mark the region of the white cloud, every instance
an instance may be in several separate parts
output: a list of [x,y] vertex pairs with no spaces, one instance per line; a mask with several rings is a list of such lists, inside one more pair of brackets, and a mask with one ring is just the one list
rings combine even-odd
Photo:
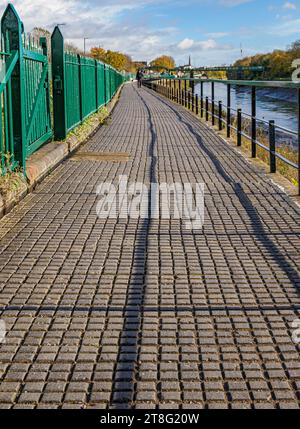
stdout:
[[297,9],[297,7],[294,3],[290,2],[285,2],[283,6],[284,9],[295,10]]
[[177,48],[181,50],[182,51],[188,51],[193,52],[197,51],[218,50],[226,50],[231,49],[231,46],[227,45],[220,45],[213,39],[211,38],[206,40],[200,41],[196,41],[192,39],[184,39],[180,42],[178,43]]
[[182,40],[178,45],[178,48],[183,50],[190,49],[194,44],[194,40],[186,38],[187,39]]

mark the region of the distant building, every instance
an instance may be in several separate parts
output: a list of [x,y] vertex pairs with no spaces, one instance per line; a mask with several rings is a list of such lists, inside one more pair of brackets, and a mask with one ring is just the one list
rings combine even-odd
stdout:
[[146,67],[148,66],[148,62],[146,61],[134,61],[133,63],[136,68],[141,68]]
[[192,63],[191,56],[189,56],[189,63],[186,65],[185,65],[181,67],[185,70],[192,70],[193,68]]
[[189,60],[188,64],[181,66],[179,66],[177,70],[178,70],[177,76],[179,77],[183,77],[186,73],[193,70],[195,68],[192,65],[192,61],[191,56],[189,56]]

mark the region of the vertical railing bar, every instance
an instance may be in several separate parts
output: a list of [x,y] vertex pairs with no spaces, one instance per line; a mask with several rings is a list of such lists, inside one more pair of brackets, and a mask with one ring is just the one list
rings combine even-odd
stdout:
[[269,121],[269,140],[270,160],[270,173],[276,173],[276,145],[275,128],[275,124],[274,120],[270,120],[272,121]]
[[219,127],[219,131],[222,131],[223,126],[222,121],[222,101],[219,101],[218,108],[219,106],[218,113]]
[[213,80],[211,83],[211,111],[212,116],[211,118],[213,127],[215,124],[215,86]]
[[243,110],[239,109],[237,111],[237,145],[239,148],[242,144],[242,111]]
[[107,83],[106,78],[107,80],[106,71],[106,66],[104,63],[103,67],[104,71],[104,94],[105,106],[107,103]]
[[257,87],[253,86],[251,92],[251,130],[252,128],[251,137],[251,154],[252,158],[256,158],[257,151],[256,140],[256,133],[257,135],[256,128],[256,88]]
[[231,134],[231,86],[229,83],[227,86],[227,138],[230,138]]
[[203,118],[204,114],[204,98],[203,100],[204,94],[204,84],[202,80],[201,83],[200,88],[201,94],[200,92],[201,98],[201,118]]
[[84,113],[83,98],[83,78],[82,74],[84,73],[83,65],[81,61],[81,56],[79,55],[77,55],[78,68],[79,84],[78,90],[79,92],[79,96],[80,116],[80,120],[82,123]]

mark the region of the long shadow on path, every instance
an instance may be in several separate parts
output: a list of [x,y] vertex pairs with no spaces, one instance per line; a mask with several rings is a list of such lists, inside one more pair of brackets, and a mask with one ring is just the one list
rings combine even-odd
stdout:
[[[140,335],[142,330],[143,318],[143,309],[147,285],[147,275],[149,236],[151,232],[152,222],[151,214],[156,200],[153,196],[151,192],[148,192],[148,215],[138,227],[138,234],[136,240],[133,261],[134,265],[137,259],[138,263],[131,274],[129,287],[128,287],[126,304],[124,312],[124,322],[121,335],[118,356],[115,371],[115,378],[112,391],[111,401],[110,405],[114,408],[132,408],[132,403],[134,399],[136,378],[139,373],[138,362],[139,345],[141,340]],[[149,130],[151,135],[151,139],[147,156],[151,159],[149,171],[149,184],[157,183],[156,169],[157,165],[157,157],[155,153],[157,141],[157,136],[149,107],[138,91],[133,88],[144,105],[147,112]]]

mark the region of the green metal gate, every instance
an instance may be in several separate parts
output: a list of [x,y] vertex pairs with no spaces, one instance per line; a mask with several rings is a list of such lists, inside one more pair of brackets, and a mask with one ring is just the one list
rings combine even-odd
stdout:
[[96,112],[103,106],[110,102],[120,86],[128,79],[127,75],[121,73],[109,65],[103,63],[94,59],[73,53],[65,52],[64,39],[58,25],[54,30],[51,41],[52,51],[53,104],[54,118],[54,139],[61,140],[65,139],[68,133],[92,114]]
[[[65,52],[63,36],[57,26],[54,31],[52,37],[52,70],[51,79],[47,51],[47,42],[44,37],[37,41],[31,37],[24,35],[24,26],[13,6],[9,4],[4,13],[1,21],[0,48],[0,109],[2,113],[0,120],[0,175],[16,170],[19,166],[26,175],[26,159],[42,145],[52,139],[62,140],[66,138],[68,132],[81,123],[88,117],[110,101],[122,83],[127,80],[127,76],[119,72],[110,66],[91,58],[71,53]],[[50,103],[50,82],[53,88],[53,109]],[[53,123],[51,115],[53,110]]]
[[14,169],[18,166],[22,168],[25,174],[26,158],[46,142],[52,138],[49,80],[47,50],[46,38],[42,38],[37,42],[28,37],[24,37],[24,27],[13,6],[9,4],[1,20],[1,66],[0,105],[2,113],[0,126],[1,175]]
[[45,142],[52,138],[51,113],[50,106],[49,77],[48,68],[47,44],[45,38],[40,38],[40,47],[29,39],[24,41],[24,64],[25,86],[25,112],[26,140],[26,155],[28,156],[38,149]]

